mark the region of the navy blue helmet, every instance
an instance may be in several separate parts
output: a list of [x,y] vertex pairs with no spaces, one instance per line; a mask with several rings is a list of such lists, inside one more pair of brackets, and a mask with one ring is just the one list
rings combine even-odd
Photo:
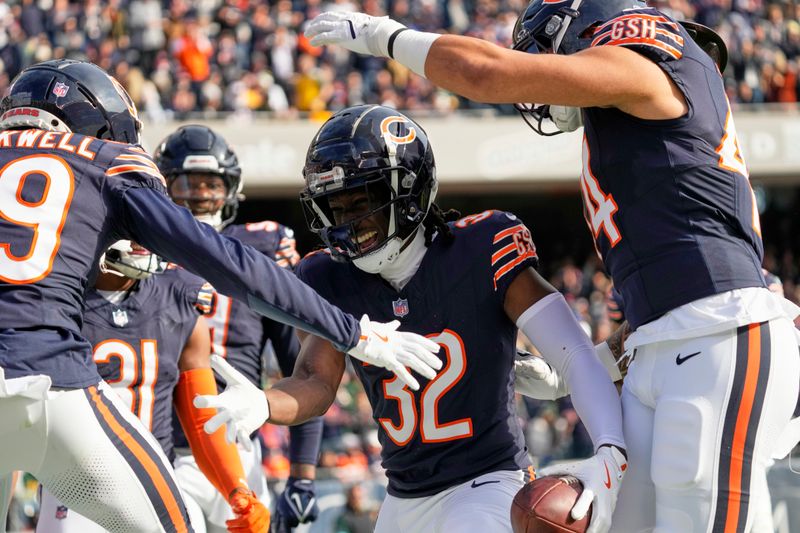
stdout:
[[154,154],[154,161],[166,179],[170,195],[176,203],[184,204],[191,208],[192,202],[198,202],[208,198],[193,195],[195,190],[187,180],[191,175],[208,175],[221,177],[226,189],[220,196],[221,204],[220,227],[225,226],[235,218],[243,184],[241,175],[242,173],[237,156],[222,136],[206,126],[198,125],[187,125],[179,128],[160,143]]
[[633,8],[647,8],[646,3],[642,0],[532,0],[518,19],[513,30],[513,49],[533,53],[548,53],[571,54],[590,47],[595,28],[626,9]]
[[116,80],[99,67],[91,63],[66,59],[60,59],[39,63],[26,68],[12,81],[8,94],[0,103],[0,129],[23,128],[35,128],[53,131],[67,131],[103,139],[139,145],[141,124],[135,105],[126,91]]
[[[386,248],[386,244],[396,238],[403,240],[411,236],[423,221],[435,197],[437,185],[433,152],[425,131],[414,121],[393,109],[381,106],[362,105],[345,109],[336,113],[322,126],[309,147],[303,172],[305,187],[301,194],[301,201],[309,228],[319,235],[335,259],[347,261],[360,258]],[[368,214],[338,226],[327,201],[332,194],[365,187],[374,204]],[[389,222],[388,234],[367,251],[361,251],[356,239],[356,227],[360,221],[382,210]]]
[[[531,0],[525,10],[518,18],[513,31],[513,49],[530,53],[552,53],[568,55],[590,47],[595,29],[600,25],[626,9],[648,7],[643,0]],[[539,134],[548,136],[561,133],[561,130],[549,130],[544,125],[544,121],[550,118],[550,106],[530,103],[519,103],[515,106],[527,124]]]

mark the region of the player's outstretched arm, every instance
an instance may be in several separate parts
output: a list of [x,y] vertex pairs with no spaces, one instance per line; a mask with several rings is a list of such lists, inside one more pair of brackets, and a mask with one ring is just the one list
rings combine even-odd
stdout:
[[336,44],[355,52],[394,59],[443,88],[476,101],[492,103],[531,102],[579,107],[614,106],[642,118],[673,118],[685,113],[682,97],[666,75],[655,63],[630,50],[614,46],[592,48],[570,56],[551,54],[534,54],[502,48],[491,43],[470,37],[434,34],[412,30],[387,17],[374,17],[361,13],[328,12],[319,15],[308,24],[305,34],[315,46]]
[[292,375],[279,381],[267,391],[267,397],[270,408],[270,422],[282,425],[293,425],[324,414],[333,402],[345,368],[345,358],[343,353],[321,338],[311,335],[307,335],[297,332],[303,343]]
[[195,409],[191,403],[197,395],[217,395],[216,381],[210,366],[210,339],[208,326],[203,318],[199,317],[192,332],[183,349],[179,361],[180,378],[174,394],[175,409],[201,471],[229,503],[237,515],[235,519],[240,531],[263,532],[269,525],[270,513],[248,487],[237,447],[232,443],[226,441],[225,433],[221,428],[210,435],[203,430],[204,424],[215,415],[215,409]]
[[438,353],[439,346],[426,338],[409,332],[397,332],[395,326],[373,322],[363,316],[360,322],[329,303],[292,274],[265,257],[261,253],[237,240],[221,235],[210,226],[196,221],[188,210],[177,206],[164,194],[150,188],[130,188],[124,194],[121,207],[126,215],[126,227],[120,230],[154,252],[184,267],[210,282],[220,292],[246,302],[251,309],[274,320],[291,325],[330,341],[336,348],[362,360],[390,369],[415,390],[419,385],[407,370],[406,365],[426,377],[432,378],[441,366],[440,360],[432,354]]

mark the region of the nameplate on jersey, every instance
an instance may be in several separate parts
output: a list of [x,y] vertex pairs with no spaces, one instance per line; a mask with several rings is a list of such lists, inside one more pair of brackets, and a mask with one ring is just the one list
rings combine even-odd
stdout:
[[401,318],[405,316],[409,313],[409,307],[407,299],[399,299],[393,302],[393,312],[395,316]]

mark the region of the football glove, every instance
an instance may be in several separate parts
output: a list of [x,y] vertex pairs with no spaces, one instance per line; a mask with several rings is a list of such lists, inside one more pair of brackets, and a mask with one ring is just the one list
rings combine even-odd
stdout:
[[235,517],[226,521],[227,530],[233,533],[267,533],[270,523],[270,511],[258,500],[253,492],[245,488],[235,489],[228,500]]
[[408,332],[396,331],[401,322],[395,320],[389,323],[372,322],[366,314],[360,319],[361,335],[358,344],[347,353],[353,357],[369,364],[390,370],[403,382],[413,390],[419,390],[419,383],[411,374],[406,367],[410,368],[428,379],[433,379],[436,375],[436,371],[442,367],[442,362],[435,354],[439,353],[440,346],[431,340],[416,334]]
[[555,369],[543,358],[518,349],[515,358],[514,368],[515,374],[515,386],[516,392],[529,397],[542,400],[555,400],[569,394],[565,380],[561,379]]
[[277,533],[290,533],[292,529],[302,523],[313,522],[318,517],[319,509],[315,492],[314,481],[290,477],[283,492],[279,497],[276,506],[276,512],[272,532]]
[[584,517],[593,503],[591,521],[586,533],[605,533],[610,529],[612,517],[621,485],[627,466],[627,461],[623,453],[617,448],[613,446],[601,446],[593,457],[582,460],[553,465],[539,470],[540,476],[559,475],[570,475],[579,479],[583,485],[583,491],[576,502],[571,511],[571,517],[575,520],[579,520]]
[[340,45],[354,52],[381,57],[389,57],[388,48],[390,37],[398,30],[406,28],[404,25],[387,17],[375,17],[361,13],[353,12],[327,12],[319,15],[312,20],[305,29],[305,35],[313,46],[318,46],[335,44]]
[[220,427],[227,422],[226,433],[226,438],[229,443],[237,442],[249,452],[252,448],[251,434],[265,423],[269,416],[269,406],[264,391],[254,385],[243,375],[235,369],[223,358],[213,353],[211,357],[211,366],[226,382],[225,390],[217,395],[202,395],[195,397],[193,403],[196,408],[217,408],[217,414],[210,418],[203,426],[207,433],[212,434]]

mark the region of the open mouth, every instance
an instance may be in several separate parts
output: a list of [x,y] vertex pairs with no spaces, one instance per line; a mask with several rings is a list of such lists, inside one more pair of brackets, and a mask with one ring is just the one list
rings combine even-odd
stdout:
[[217,205],[216,200],[209,199],[207,200],[192,200],[188,202],[189,207],[193,214],[207,214],[212,212]]
[[363,253],[364,252],[370,250],[378,241],[378,232],[375,230],[363,230],[358,232],[356,236],[356,242],[359,247],[359,251]]

